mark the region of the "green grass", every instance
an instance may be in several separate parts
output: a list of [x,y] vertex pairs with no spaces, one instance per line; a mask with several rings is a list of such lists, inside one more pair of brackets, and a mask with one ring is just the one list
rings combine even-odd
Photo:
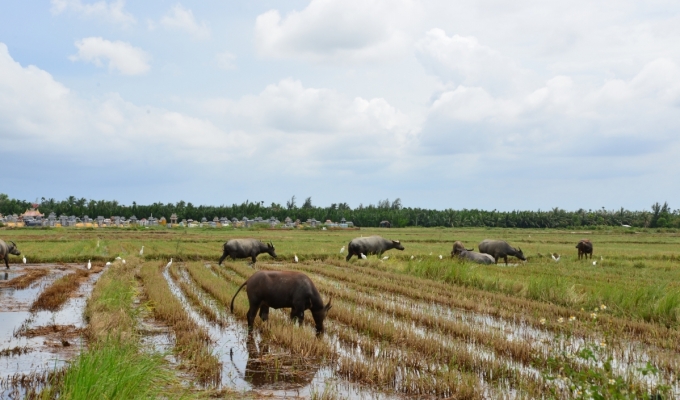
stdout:
[[[124,342],[110,339],[81,354],[67,370],[63,378],[58,393],[59,398],[76,400],[103,399],[147,399],[163,397],[163,389],[171,379],[171,375],[168,370],[163,367],[164,360],[162,354],[142,352],[136,345],[128,341]],[[55,392],[45,392],[46,397],[52,397]]]

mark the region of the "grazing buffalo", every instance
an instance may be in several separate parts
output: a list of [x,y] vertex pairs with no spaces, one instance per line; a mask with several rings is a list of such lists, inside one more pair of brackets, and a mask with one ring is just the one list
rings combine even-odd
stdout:
[[21,254],[14,242],[10,241],[11,244],[7,244],[2,240],[0,240],[0,260],[4,259],[7,269],[9,269],[9,264],[8,262],[10,253],[17,256]]
[[581,239],[576,246],[578,250],[578,259],[581,260],[584,255],[587,260],[589,253],[592,260],[593,246],[592,242],[588,239]]
[[354,254],[359,258],[361,254],[367,255],[374,254],[379,255],[388,250],[395,248],[403,251],[404,249],[399,240],[395,241],[376,236],[353,238],[348,245],[348,254],[345,261],[349,261]]
[[267,243],[264,243],[256,239],[231,239],[223,245],[223,254],[219,261],[218,266],[222,263],[227,256],[231,256],[233,260],[251,257],[253,266],[255,264],[256,258],[259,254],[266,253],[275,258],[277,257],[274,246],[271,242]]
[[496,264],[500,258],[504,259],[506,266],[508,263],[507,256],[513,256],[523,261],[527,261],[520,247],[517,249],[509,245],[506,241],[486,239],[479,243],[478,247],[480,252],[491,255],[494,259]]
[[455,241],[453,245],[453,250],[452,248],[451,255],[452,257],[459,254],[464,250],[469,251],[473,251],[474,249],[475,248],[467,249],[466,249],[461,241]]
[[243,287],[247,286],[246,290],[249,302],[249,309],[247,316],[249,330],[253,327],[255,317],[259,309],[259,314],[262,321],[267,321],[270,308],[291,308],[290,318],[302,323],[304,319],[304,311],[310,309],[316,325],[317,333],[323,333],[323,322],[331,305],[331,301],[324,305],[321,296],[310,278],[304,274],[296,271],[258,271],[249,277],[238,289],[231,302],[231,310],[233,314],[234,300]]
[[495,259],[491,255],[467,250],[468,249],[464,249],[458,253],[459,258],[465,260],[481,264],[491,264],[495,263]]
[[391,224],[390,221],[384,220],[386,221],[382,221],[379,223],[379,227],[384,228],[391,228]]

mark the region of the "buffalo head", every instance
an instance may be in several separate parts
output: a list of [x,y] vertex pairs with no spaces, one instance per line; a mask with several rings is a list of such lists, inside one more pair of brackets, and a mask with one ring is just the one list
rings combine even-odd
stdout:
[[275,252],[275,248],[272,242],[270,241],[271,242],[267,243],[267,253],[274,258],[277,258],[277,256]]
[[12,246],[8,246],[8,250],[9,254],[16,255],[21,255],[21,253],[14,242],[10,241],[11,245]]
[[332,297],[327,304],[320,310],[314,311],[312,313],[316,326],[316,331],[318,335],[324,332],[323,323],[326,317],[328,312],[332,307],[331,303]]
[[393,239],[394,248],[403,251],[404,249],[403,244],[402,246],[399,240],[394,241]]
[[515,257],[523,261],[525,261],[527,260],[522,251],[521,248],[519,248],[515,249],[516,252]]

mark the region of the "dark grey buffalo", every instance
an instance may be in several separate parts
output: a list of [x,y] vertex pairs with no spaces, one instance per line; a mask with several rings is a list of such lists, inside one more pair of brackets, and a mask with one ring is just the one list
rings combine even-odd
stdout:
[[348,245],[348,254],[345,261],[349,261],[354,254],[359,258],[361,254],[367,255],[374,254],[379,255],[388,250],[395,248],[399,250],[404,250],[404,249],[399,240],[395,241],[383,238],[380,236],[375,235],[375,236],[355,238],[350,241]]
[[391,224],[390,221],[384,220],[379,223],[379,227],[384,228],[391,228]]
[[588,254],[590,254],[590,258],[592,259],[593,247],[593,245],[591,241],[587,239],[581,239],[576,246],[578,250],[578,257],[579,261],[583,257],[588,258]]
[[18,256],[22,254],[18,249],[15,243],[11,241],[9,242],[10,244],[5,243],[3,240],[0,240],[0,260],[4,259],[7,269],[9,269],[9,264],[8,262],[10,254]]
[[472,251],[466,250],[468,249],[464,249],[458,253],[458,257],[461,259],[481,264],[491,264],[495,263],[495,259],[491,255]]
[[459,254],[463,251],[473,251],[474,249],[475,248],[467,249],[465,248],[464,244],[460,241],[455,241],[452,248],[451,255],[452,257]]
[[241,289],[245,286],[249,302],[249,309],[247,315],[249,330],[253,327],[255,317],[258,312],[262,321],[267,321],[270,308],[291,308],[290,318],[302,323],[304,319],[304,311],[310,309],[316,325],[317,334],[323,332],[323,322],[331,305],[331,301],[324,305],[321,296],[310,278],[304,274],[296,271],[258,271],[249,277],[238,289],[231,302],[231,310],[233,314],[234,301]]
[[252,259],[252,263],[255,264],[256,258],[259,254],[266,253],[275,258],[277,257],[273,243],[264,243],[256,239],[232,239],[223,244],[223,254],[220,259],[218,264],[220,265],[224,260],[228,256],[232,257],[233,260],[250,257]]
[[479,252],[491,255],[493,257],[496,264],[500,258],[504,259],[506,265],[508,264],[507,257],[512,255],[523,261],[527,261],[521,249],[522,248],[515,248],[509,245],[506,241],[485,239],[478,244]]

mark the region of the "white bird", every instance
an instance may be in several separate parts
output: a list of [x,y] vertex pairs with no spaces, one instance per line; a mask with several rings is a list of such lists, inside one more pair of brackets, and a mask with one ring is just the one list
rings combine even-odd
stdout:
[[26,264],[27,261],[25,256],[23,256],[23,264]]
[[361,258],[365,260],[367,259],[366,255],[365,255],[362,253],[360,253]]
[[100,245],[99,239],[97,242],[97,247],[96,245],[97,249]]
[[172,264],[172,257],[171,260],[169,262],[166,266],[166,268],[169,268]]
[[593,261],[593,262],[594,267],[597,263],[597,261]]
[[343,254],[345,250],[345,246],[343,246],[340,250],[340,254]]
[[111,262],[108,262],[104,265],[109,266],[111,265]]
[[444,257],[440,254],[439,257],[440,260]]
[[298,257],[295,253],[294,258],[294,262],[297,263],[298,263]]
[[600,261],[603,261],[603,257],[601,255],[600,257]]
[[124,258],[122,261],[123,264],[126,264],[126,260]]
[[143,245],[139,253],[140,257],[141,256],[143,255],[144,247]]
[[631,226],[626,224],[622,224],[622,227],[630,228]]
[[551,255],[553,260],[556,262],[558,262],[559,261],[561,256],[559,254],[555,253],[554,253]]
[[121,257],[119,256],[114,259],[118,260],[121,260]]
[[91,268],[91,262],[92,261],[88,260],[87,269],[90,270]]
[[390,258],[387,256],[385,256],[381,259],[383,260],[387,260]]
[[414,259],[414,255],[411,255],[411,259]]

